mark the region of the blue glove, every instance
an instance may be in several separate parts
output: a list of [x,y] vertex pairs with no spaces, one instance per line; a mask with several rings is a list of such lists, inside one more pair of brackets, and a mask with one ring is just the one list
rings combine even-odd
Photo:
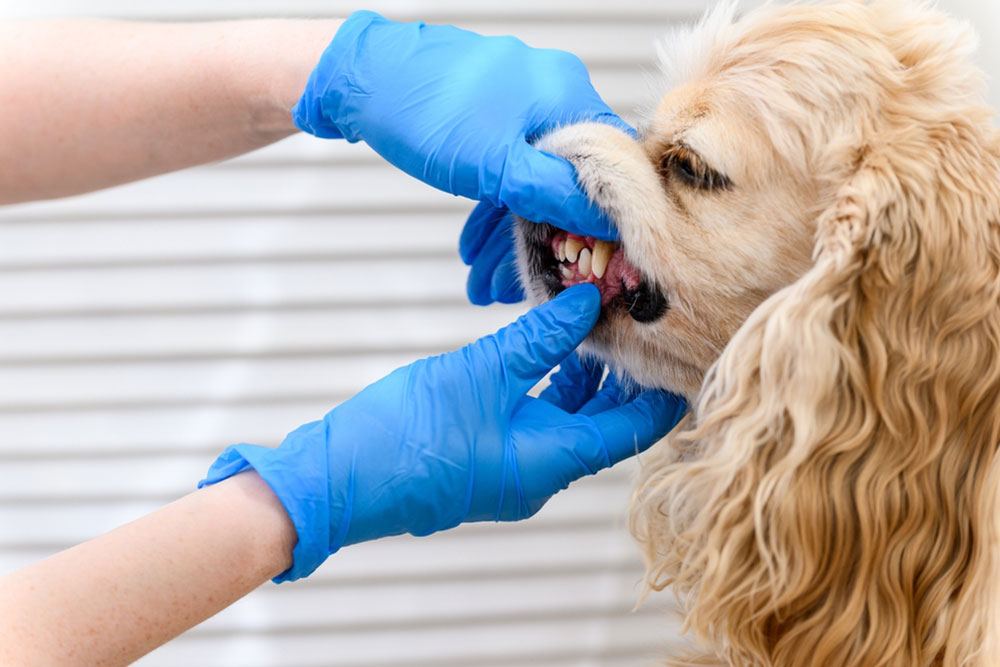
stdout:
[[[533,310],[513,324],[458,351],[420,361],[397,370],[328,413],[323,420],[298,427],[275,449],[243,444],[230,447],[219,456],[200,485],[213,483],[253,467],[277,494],[289,514],[298,534],[293,566],[274,581],[294,580],[309,574],[341,546],[403,533],[423,536],[470,521],[514,521],[534,515],[550,497],[576,479],[594,473],[647,448],[673,428],[687,408],[682,399],[653,390],[624,403],[616,387],[608,385],[595,396],[603,368],[581,363],[572,352],[591,330],[599,314],[600,293],[593,286],[581,284]],[[560,361],[565,367],[539,399],[525,394]]]
[[[604,239],[617,238],[608,220],[589,200],[577,184],[573,167],[564,159],[537,151],[529,143],[545,132],[561,125],[589,120],[607,122],[632,131],[598,96],[580,59],[564,51],[531,48],[513,37],[486,37],[454,27],[392,22],[370,11],[358,11],[345,21],[313,72],[298,104],[291,112],[298,128],[320,137],[363,140],[387,160],[418,179],[447,192],[485,202],[502,213],[508,208],[529,220],[550,222],[561,228]],[[495,227],[496,216],[473,216],[463,236],[463,256],[478,276],[469,285],[470,298],[478,304],[498,298],[510,300],[521,293],[510,269],[512,253],[504,253],[504,262],[484,258],[482,267],[475,261]],[[500,266],[495,293],[485,291]]]
[[477,305],[488,305],[493,302],[508,303],[517,303],[523,300],[525,295],[517,272],[513,232],[514,218],[506,208],[497,208],[487,201],[481,201],[470,214],[460,237],[459,250],[463,262],[470,267],[467,283],[467,293],[470,301]]

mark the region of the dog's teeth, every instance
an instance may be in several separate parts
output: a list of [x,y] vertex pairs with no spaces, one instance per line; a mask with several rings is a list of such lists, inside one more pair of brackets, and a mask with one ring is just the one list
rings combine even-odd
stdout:
[[596,278],[602,278],[605,274],[612,255],[614,251],[614,244],[609,242],[598,240],[594,244],[592,263],[592,269]]
[[573,262],[577,261],[580,251],[586,246],[582,240],[574,238],[568,238],[565,244],[565,259],[572,263]]
[[580,251],[578,261],[578,269],[581,275],[585,277],[589,276],[591,272],[591,265],[592,255],[590,249],[585,248]]
[[560,268],[560,272],[563,278],[568,280],[572,279],[574,275],[572,270],[570,270],[567,265],[562,265],[558,268]]
[[556,255],[558,261],[562,262],[566,261],[566,240],[562,240],[558,245]]

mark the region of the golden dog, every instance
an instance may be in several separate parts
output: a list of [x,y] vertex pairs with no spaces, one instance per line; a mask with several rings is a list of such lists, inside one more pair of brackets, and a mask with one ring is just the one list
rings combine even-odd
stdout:
[[602,289],[603,314],[585,348],[640,384],[677,390],[694,406],[690,418],[645,461],[632,512],[632,528],[646,555],[648,588],[672,587],[703,653],[673,660],[761,666],[1000,666],[1000,141],[982,97],[982,74],[968,58],[976,42],[967,28],[919,2],[842,0],[761,8],[736,21],[733,4],[722,5],[695,28],[670,36],[660,50],[671,88],[637,140],[605,125],[575,124],[543,137],[538,146],[573,162],[585,191],[617,222],[622,241],[613,245],[522,220],[517,227],[518,265],[530,295],[539,302],[578,282],[595,282]]

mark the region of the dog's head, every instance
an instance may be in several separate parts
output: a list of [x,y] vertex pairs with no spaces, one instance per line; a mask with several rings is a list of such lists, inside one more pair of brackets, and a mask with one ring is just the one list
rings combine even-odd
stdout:
[[734,22],[734,3],[724,3],[694,30],[678,32],[665,39],[659,50],[669,89],[636,140],[612,127],[595,124],[570,125],[543,137],[535,146],[573,162],[584,190],[617,223],[621,244],[604,244],[545,225],[520,221],[516,229],[519,271],[532,301],[541,302],[576,282],[593,281],[602,289],[603,315],[585,347],[643,386],[668,388],[694,400],[710,367],[752,311],[770,295],[801,277],[813,264],[818,220],[861,166],[877,158],[878,147],[892,146],[906,126],[890,116],[902,86],[912,86],[911,103],[925,91],[967,91],[977,87],[979,73],[965,69],[913,74],[911,65],[932,59],[946,39],[960,39],[953,24],[930,18],[932,25],[894,24],[909,3],[885,0],[868,9],[846,0],[821,6],[768,7]]
[[[975,41],[968,30],[917,1],[832,1],[761,8],[736,21],[730,4],[713,13],[697,28],[666,39],[661,55],[672,87],[636,140],[608,127],[570,126],[545,137],[540,146],[575,163],[584,189],[619,225],[621,247],[597,246],[580,266],[580,239],[543,225],[519,224],[519,262],[531,295],[539,301],[580,280],[596,280],[604,295],[602,317],[589,342],[590,350],[642,384],[680,391],[695,405],[690,429],[646,462],[633,513],[633,529],[645,549],[651,588],[673,585],[683,596],[690,626],[731,664],[774,665],[1000,665],[1000,464],[1000,142],[981,94],[981,74],[968,60]],[[603,254],[595,278],[593,253]]]
[[571,160],[586,191],[615,219],[622,240],[619,245],[570,234],[551,225],[520,221],[517,230],[521,277],[534,301],[547,300],[573,283],[595,282],[602,290],[602,315],[585,347],[643,386],[668,388],[693,399],[706,372],[736,330],[762,300],[803,273],[809,267],[814,220],[808,213],[816,204],[816,183],[790,177],[791,171],[740,104],[699,88],[681,88],[668,95],[639,141],[608,125],[586,124],[570,126],[542,138],[537,147]]

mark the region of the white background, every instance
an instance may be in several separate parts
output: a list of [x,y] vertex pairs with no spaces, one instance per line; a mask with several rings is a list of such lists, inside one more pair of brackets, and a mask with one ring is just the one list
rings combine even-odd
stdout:
[[[20,567],[154,509],[190,490],[219,450],[236,441],[275,445],[289,429],[310,420],[399,364],[462,344],[515,318],[519,307],[474,308],[464,301],[464,272],[454,248],[470,203],[437,193],[386,167],[364,147],[298,136],[247,157],[78,198],[0,209],[0,573]],[[631,467],[600,474],[557,498],[531,522],[515,525],[472,525],[427,539],[399,538],[344,549],[307,581],[264,588],[146,659],[147,665],[532,666],[648,664],[673,633],[660,600],[632,614],[641,568],[624,525]],[[597,88],[616,110],[635,122],[634,109],[653,100],[652,42],[672,22],[694,18],[706,0],[396,1],[366,3],[394,18],[452,22],[489,34],[513,33],[532,44],[572,49],[589,65]],[[342,16],[358,6],[338,0],[150,1],[38,1],[0,3],[4,17],[80,15],[182,20],[259,16]],[[987,37],[982,61],[996,72],[1000,46],[991,36],[1000,21],[1000,4],[955,0],[946,5],[973,20]]]

